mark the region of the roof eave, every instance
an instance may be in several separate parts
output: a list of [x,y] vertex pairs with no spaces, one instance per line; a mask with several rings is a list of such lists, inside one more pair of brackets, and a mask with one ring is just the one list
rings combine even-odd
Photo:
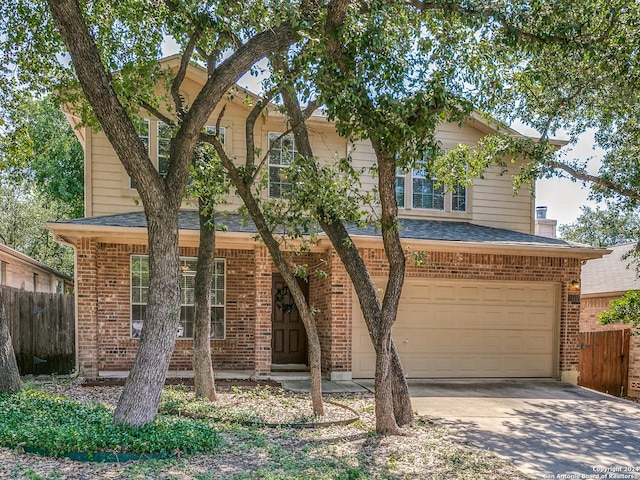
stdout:
[[[521,244],[502,242],[477,242],[402,238],[402,244],[414,250],[484,253],[512,255],[532,254],[552,257],[575,258],[582,260],[600,258],[611,251],[606,249],[530,244]],[[75,245],[80,237],[91,237],[106,243],[119,243],[128,242],[136,244],[147,244],[147,228],[140,227],[88,226],[56,223],[46,223],[45,226],[57,236]],[[263,244],[256,239],[257,233],[220,231],[216,233],[218,248],[253,249]],[[381,248],[381,237],[372,235],[352,235],[354,242],[360,247]],[[181,246],[198,246],[199,232],[195,230],[180,230]],[[320,233],[313,251],[326,251],[332,246],[325,233]]]

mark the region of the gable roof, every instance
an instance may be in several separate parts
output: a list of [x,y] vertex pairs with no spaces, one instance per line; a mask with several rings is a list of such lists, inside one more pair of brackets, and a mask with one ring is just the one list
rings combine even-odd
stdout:
[[[457,249],[463,251],[488,249],[501,253],[559,256],[582,258],[598,258],[607,253],[606,250],[556,239],[527,234],[510,230],[483,226],[467,222],[458,222],[415,219],[400,219],[400,236],[405,242],[409,241],[416,242],[416,247],[433,248],[441,250]],[[146,235],[146,218],[143,212],[132,212],[120,214],[81,218],[46,224],[47,228],[59,236],[68,238],[84,236],[97,236],[124,235],[136,232],[140,235]],[[220,241],[226,236],[253,241],[258,231],[252,222],[237,214],[220,214],[216,219]],[[194,210],[181,210],[179,214],[179,228],[185,235],[189,233],[196,235],[199,230],[198,212]],[[360,228],[350,224],[347,228],[356,242],[380,242],[380,231],[374,226]],[[313,233],[323,236],[322,230]]]
[[606,293],[616,294],[625,292],[629,290],[640,289],[640,281],[637,277],[636,271],[633,265],[628,266],[631,260],[621,258],[635,246],[633,243],[609,247],[611,254],[598,259],[588,261],[582,268],[582,278],[581,291],[583,295],[590,295]]

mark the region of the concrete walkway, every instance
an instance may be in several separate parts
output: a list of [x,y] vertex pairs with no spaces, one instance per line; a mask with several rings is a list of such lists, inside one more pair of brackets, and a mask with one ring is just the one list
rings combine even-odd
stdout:
[[[322,380],[322,392],[329,394],[365,393],[370,392],[368,389],[352,381],[336,381]],[[310,380],[302,379],[290,380],[292,379],[281,379],[276,376],[272,376],[271,378],[281,383],[282,387],[286,390],[305,393],[310,391]]]
[[[424,415],[441,424],[447,425],[463,439],[481,448],[486,448],[511,461],[522,471],[533,478],[625,479],[640,478],[640,405],[572,385],[552,380],[507,380],[463,381],[409,380],[409,386],[413,406],[419,415]],[[373,381],[357,381],[364,386],[371,389]]]

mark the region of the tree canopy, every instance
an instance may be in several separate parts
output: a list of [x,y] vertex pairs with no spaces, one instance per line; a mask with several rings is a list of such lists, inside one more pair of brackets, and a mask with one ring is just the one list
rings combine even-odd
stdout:
[[586,206],[581,207],[582,214],[571,224],[559,226],[560,237],[564,239],[598,247],[606,247],[618,244],[637,241],[640,233],[640,216],[637,211],[630,211],[618,208],[614,205],[608,205],[605,210],[599,207],[593,208]]

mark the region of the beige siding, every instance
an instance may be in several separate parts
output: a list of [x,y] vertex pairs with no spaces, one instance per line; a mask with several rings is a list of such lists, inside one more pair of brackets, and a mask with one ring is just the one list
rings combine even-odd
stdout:
[[[400,210],[400,215],[415,218],[469,221],[482,225],[514,230],[527,233],[533,233],[533,200],[527,189],[522,189],[517,196],[513,196],[512,177],[517,171],[518,165],[511,165],[507,173],[500,176],[500,169],[494,168],[487,172],[484,179],[477,179],[467,193],[467,212],[454,212],[448,207],[443,211],[406,208]],[[142,210],[136,191],[129,188],[128,176],[103,132],[88,132],[88,156],[91,162],[87,170],[88,192],[87,215],[102,215]],[[369,141],[357,141],[348,147],[345,139],[339,137],[331,125],[323,118],[314,116],[308,122],[314,153],[324,162],[332,162],[345,156],[349,147],[354,167],[364,171],[361,179],[363,188],[372,189],[377,183],[369,171],[376,160]],[[252,106],[243,102],[244,93],[227,100],[227,107],[220,123],[226,130],[226,149],[238,165],[245,162],[245,119]],[[455,148],[459,143],[474,144],[485,134],[479,128],[487,129],[477,121],[472,120],[460,127],[456,124],[445,124],[438,128],[437,135],[445,149]],[[260,117],[256,124],[256,146],[262,149],[261,156],[268,152],[268,132],[284,132],[287,127],[283,117],[279,113],[271,111]],[[192,102],[196,97],[199,86],[197,73],[191,72],[184,81],[183,90],[187,102]],[[152,119],[150,123],[150,155],[152,159],[157,158],[157,123]],[[241,204],[241,199],[230,193],[219,209],[234,212]],[[212,115],[208,124],[215,125],[219,115],[219,108]],[[183,208],[194,208],[193,203],[185,203]]]
[[500,169],[494,166],[485,174],[485,178],[474,180],[472,192],[472,220],[475,224],[513,230],[525,233],[533,233],[532,224],[534,201],[529,189],[525,187],[521,188],[517,195],[514,195],[512,176],[518,169],[512,166],[507,173],[500,175]]

